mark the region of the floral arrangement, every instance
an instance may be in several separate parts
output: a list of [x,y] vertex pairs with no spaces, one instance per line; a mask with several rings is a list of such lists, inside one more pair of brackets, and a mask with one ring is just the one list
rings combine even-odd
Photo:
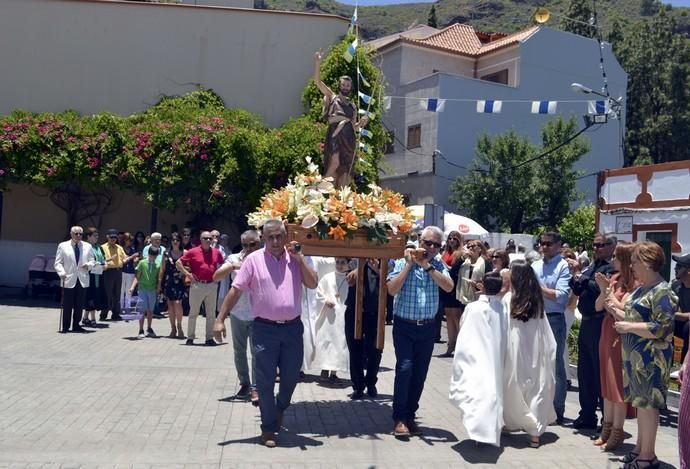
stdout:
[[330,238],[340,240],[353,236],[358,229],[365,229],[369,240],[378,243],[388,243],[388,231],[407,233],[414,227],[414,218],[409,209],[404,205],[402,195],[374,184],[368,186],[371,191],[367,194],[354,192],[348,187],[339,190],[335,188],[331,177],[325,178],[321,176],[316,165],[307,157],[307,174],[299,174],[286,186],[263,197],[259,208],[247,216],[250,226],[261,227],[269,219],[278,219],[298,224],[305,228],[314,228],[321,239]]

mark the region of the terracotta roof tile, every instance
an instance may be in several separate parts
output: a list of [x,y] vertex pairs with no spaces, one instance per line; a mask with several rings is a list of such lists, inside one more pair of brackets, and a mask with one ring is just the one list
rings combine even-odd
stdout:
[[[537,25],[510,35],[479,33],[470,25],[456,23],[426,37],[418,38],[400,35],[396,40],[413,44],[468,56],[477,57],[510,45],[516,44],[528,38],[540,29]],[[481,39],[486,40],[494,37],[499,37],[493,41],[482,43]],[[386,45],[393,43],[389,41]]]

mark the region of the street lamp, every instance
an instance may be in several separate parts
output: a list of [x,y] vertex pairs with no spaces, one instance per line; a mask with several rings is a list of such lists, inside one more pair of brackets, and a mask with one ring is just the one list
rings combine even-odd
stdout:
[[571,88],[573,91],[585,94],[593,94],[605,98],[608,105],[608,111],[602,114],[599,113],[591,115],[584,115],[586,125],[599,124],[607,123],[608,114],[612,114],[614,118],[619,119],[622,105],[622,97],[617,99],[578,83],[572,83]]

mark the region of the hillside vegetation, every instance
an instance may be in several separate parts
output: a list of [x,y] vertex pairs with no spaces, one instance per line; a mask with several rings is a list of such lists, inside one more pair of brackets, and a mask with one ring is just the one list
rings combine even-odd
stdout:
[[[533,15],[538,7],[543,6],[552,11],[552,17],[546,26],[559,27],[560,18],[555,16],[563,14],[568,7],[569,0],[439,0],[435,4],[423,3],[365,7],[359,7],[358,11],[362,37],[372,39],[399,32],[417,24],[426,24],[431,6],[435,5],[439,28],[454,23],[469,23],[478,30],[488,32],[514,32],[533,24]],[[648,15],[649,0],[607,0],[597,2],[598,17],[606,35],[614,19],[636,20]],[[256,0],[256,6],[272,9],[296,11],[320,11],[350,17],[354,7],[331,0]],[[676,21],[678,30],[687,35],[690,31],[690,9],[666,6]]]

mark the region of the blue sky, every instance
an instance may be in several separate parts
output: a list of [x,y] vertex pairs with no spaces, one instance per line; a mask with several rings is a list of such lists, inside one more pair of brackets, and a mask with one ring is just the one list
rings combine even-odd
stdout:
[[[353,0],[337,0],[341,3],[352,5],[358,4],[363,6],[382,5],[394,4],[411,3],[433,3],[435,0],[361,0],[357,1]],[[675,6],[679,6],[690,7],[690,0],[661,0],[665,3],[669,3]]]

